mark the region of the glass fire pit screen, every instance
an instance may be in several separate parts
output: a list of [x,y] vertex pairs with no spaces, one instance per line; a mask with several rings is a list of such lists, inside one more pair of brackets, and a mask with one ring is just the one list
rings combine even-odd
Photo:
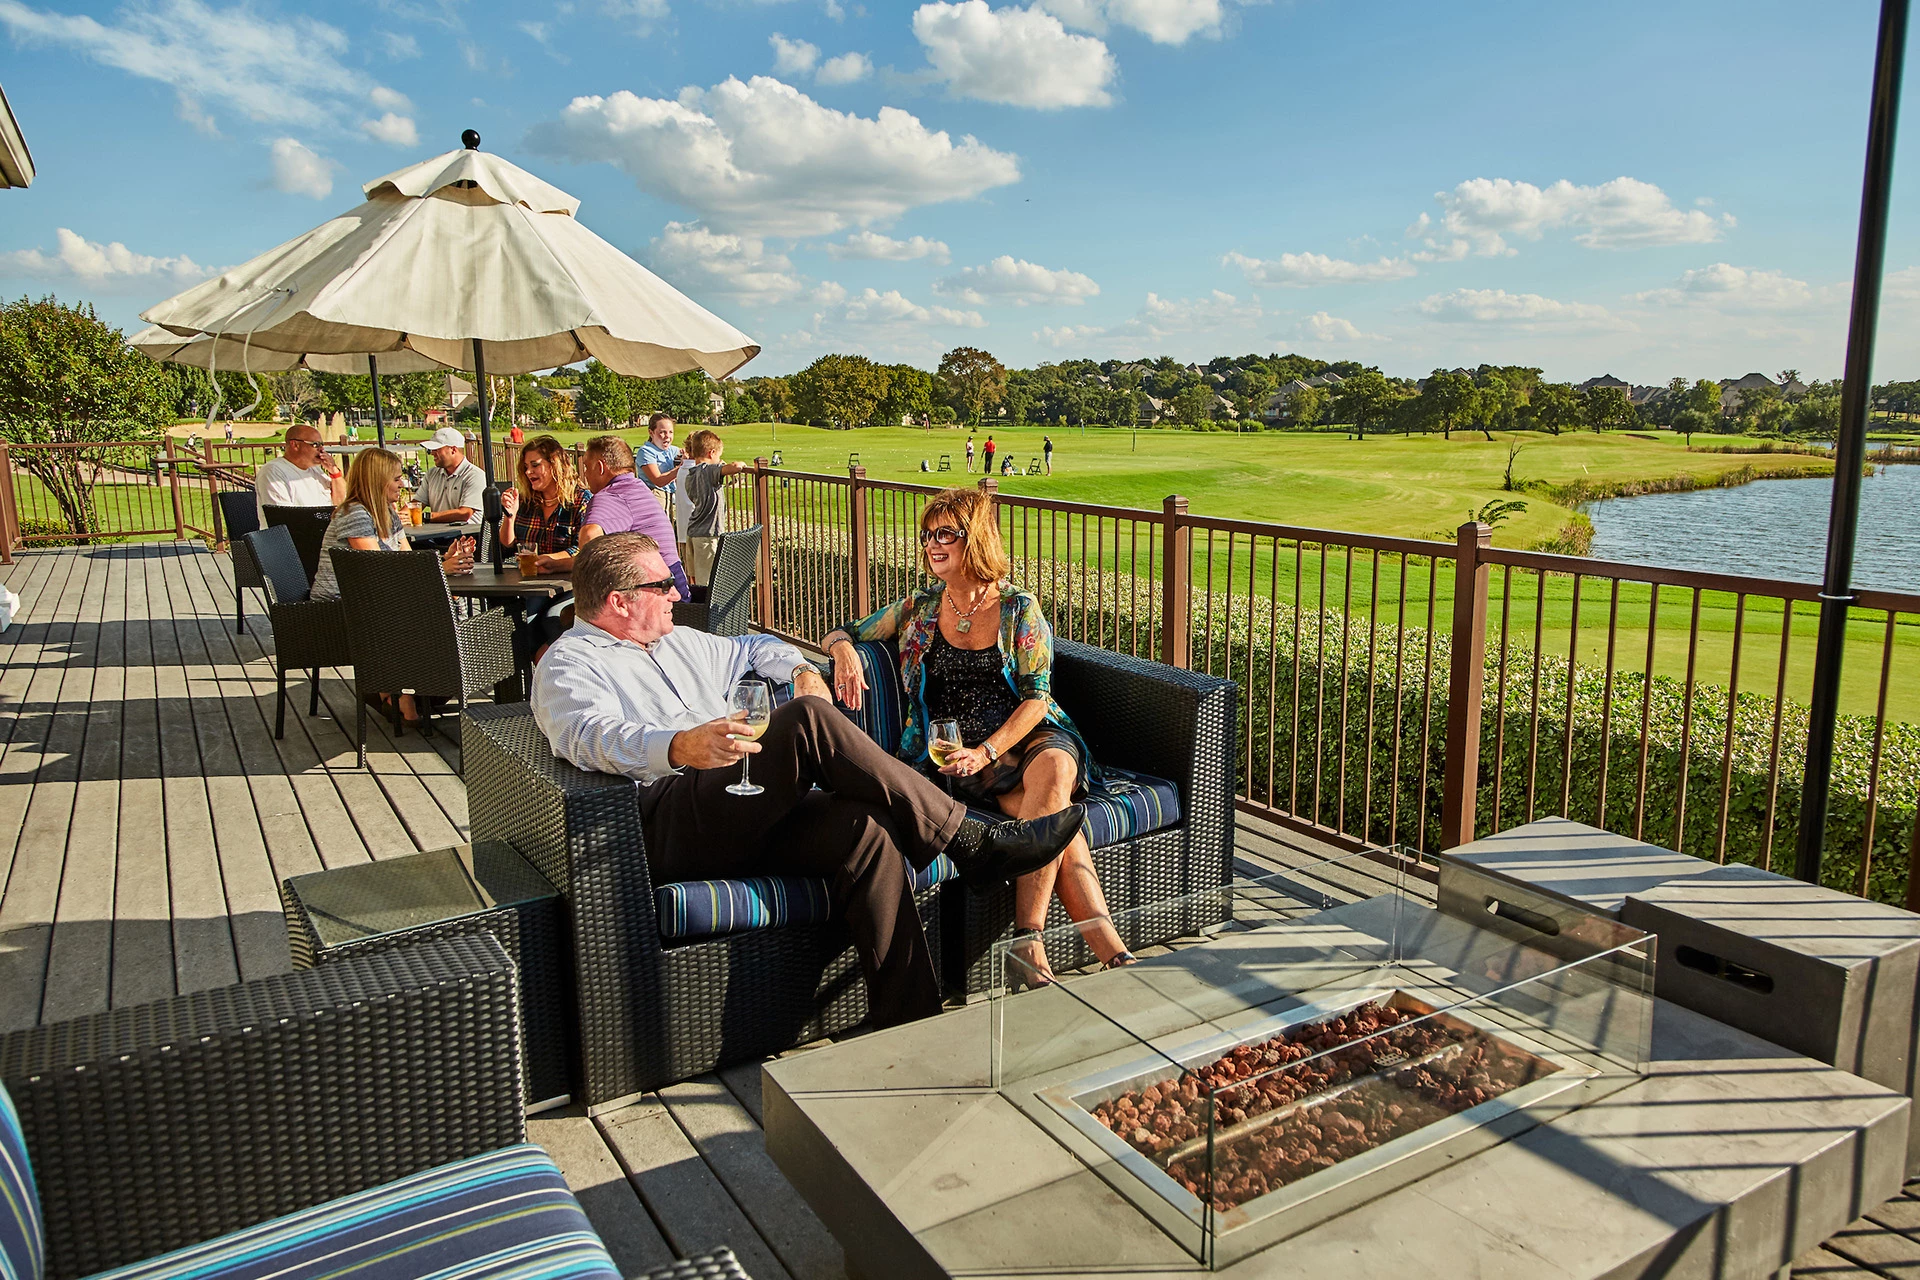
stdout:
[[1110,924],[1137,951],[1150,939],[1171,947],[1132,966],[1038,984],[1042,963],[1061,974],[1101,952],[1103,920],[996,945],[992,1057],[995,1088],[1208,1266],[1226,1264],[1624,1085],[1644,1070],[1651,1027],[1653,956],[1648,935],[1545,897],[1453,904],[1448,915],[1435,910],[1400,873],[1407,859],[1375,851],[1124,913]]

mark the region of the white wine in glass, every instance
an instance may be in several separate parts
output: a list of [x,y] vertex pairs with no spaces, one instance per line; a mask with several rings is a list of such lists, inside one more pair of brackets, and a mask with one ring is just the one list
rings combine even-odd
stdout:
[[963,746],[960,730],[957,721],[951,719],[933,720],[930,729],[930,737],[928,747],[930,757],[937,767],[944,767],[952,751]]
[[[732,689],[729,701],[729,718],[745,722],[748,732],[731,735],[736,740],[756,740],[764,734],[770,720],[771,710],[770,690],[766,684],[758,680],[743,680]],[[728,793],[745,796],[762,794],[765,789],[751,783],[749,778],[750,756],[743,756],[742,761],[742,775],[740,781],[725,788]]]

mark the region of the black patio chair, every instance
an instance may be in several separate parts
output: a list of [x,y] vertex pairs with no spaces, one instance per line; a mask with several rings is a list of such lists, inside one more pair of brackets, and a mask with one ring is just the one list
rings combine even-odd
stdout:
[[261,509],[267,527],[284,526],[288,528],[310,586],[317,572],[321,546],[335,509],[328,507],[287,506],[266,505]]
[[421,704],[423,733],[431,730],[431,699],[452,699],[464,711],[468,698],[489,690],[515,675],[511,618],[504,609],[491,608],[469,617],[457,617],[437,552],[361,551],[335,547],[330,553],[340,588],[357,693],[356,726],[357,767],[365,767],[365,714],[368,696],[411,692]]
[[755,525],[722,535],[715,555],[708,585],[694,588],[695,597],[692,601],[676,603],[673,607],[674,624],[729,637],[746,634],[752,622],[752,596],[757,570],[762,531],[761,525]]
[[247,533],[260,528],[256,496],[252,490],[219,491],[216,497],[231,555],[236,601],[236,634],[245,634],[244,607],[244,591],[249,588],[264,590],[265,584],[257,564],[243,549],[240,539]]
[[314,601],[288,526],[280,525],[245,533],[235,545],[237,559],[243,555],[260,570],[273,635],[277,683],[275,738],[284,738],[287,674],[290,670],[307,672],[310,682],[309,716],[317,715],[320,668],[347,664],[351,661],[343,606],[339,600]]
[[951,455],[942,453],[939,458],[937,469],[940,472],[951,472]]

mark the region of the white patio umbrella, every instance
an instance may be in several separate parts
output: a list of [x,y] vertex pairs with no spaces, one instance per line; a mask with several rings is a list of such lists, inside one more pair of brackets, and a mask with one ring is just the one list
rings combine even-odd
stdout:
[[463,147],[365,184],[364,205],[142,313],[142,318],[180,335],[248,335],[249,345],[308,355],[413,352],[480,375],[483,456],[492,471],[485,373],[531,373],[593,356],[623,375],[657,378],[698,368],[724,378],[761,349],[740,331],[696,304],[576,221],[579,201],[503,159],[478,151],[479,135],[468,129]]
[[301,353],[276,350],[251,343],[244,336],[231,338],[202,334],[187,338],[153,324],[130,339],[129,346],[157,361],[177,363],[213,372],[265,373],[301,368],[333,374],[358,374],[363,366],[371,377],[377,442],[384,447],[384,422],[379,389],[379,376],[383,368],[388,373],[436,372],[447,370],[447,366],[409,349],[380,355]]

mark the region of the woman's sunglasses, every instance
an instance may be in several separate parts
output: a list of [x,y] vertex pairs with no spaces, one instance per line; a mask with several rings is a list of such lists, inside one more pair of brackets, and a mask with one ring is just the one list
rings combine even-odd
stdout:
[[942,526],[931,529],[922,529],[919,533],[919,540],[922,546],[932,543],[937,543],[944,546],[953,545],[967,536],[962,530],[948,526]]

